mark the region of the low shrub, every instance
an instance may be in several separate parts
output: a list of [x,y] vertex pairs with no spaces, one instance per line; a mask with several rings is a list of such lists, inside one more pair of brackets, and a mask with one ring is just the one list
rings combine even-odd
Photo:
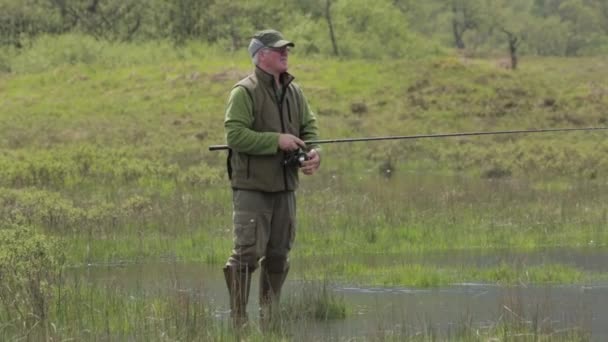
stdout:
[[59,243],[56,239],[38,233],[31,228],[20,226],[0,227],[0,305],[0,316],[4,322],[10,322],[13,326],[23,328],[32,327],[46,320],[53,294],[53,289],[58,282],[63,261],[63,256]]

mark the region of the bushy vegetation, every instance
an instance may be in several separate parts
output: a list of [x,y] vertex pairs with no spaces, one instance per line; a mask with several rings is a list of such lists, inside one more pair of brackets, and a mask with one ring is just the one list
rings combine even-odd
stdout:
[[39,325],[46,325],[51,305],[55,295],[63,261],[63,255],[60,245],[57,240],[35,232],[31,229],[20,226],[8,226],[3,222],[0,231],[0,300],[0,318],[3,322],[1,330],[7,329],[15,331],[26,330]]
[[0,45],[20,48],[29,47],[32,39],[41,35],[73,33],[84,34],[99,40],[138,42],[164,40],[177,44],[183,44],[191,40],[201,41],[234,51],[243,47],[255,28],[272,27],[280,29],[297,41],[302,51],[308,54],[335,55],[347,57],[422,57],[439,46],[456,47],[474,55],[500,54],[507,56],[512,48],[524,55],[565,56],[600,55],[608,51],[608,6],[603,0],[504,0],[496,1],[474,0],[434,0],[421,2],[413,0],[382,0],[373,2],[346,0],[260,0],[241,2],[222,0],[151,0],[144,3],[134,0],[79,0],[75,1],[53,0],[1,0],[0,5]]

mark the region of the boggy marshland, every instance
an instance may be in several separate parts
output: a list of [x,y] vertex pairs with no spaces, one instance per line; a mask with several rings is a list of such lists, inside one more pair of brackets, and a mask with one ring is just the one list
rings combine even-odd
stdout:
[[[13,59],[13,72],[0,74],[0,213],[1,335],[4,339],[91,340],[230,340],[245,338],[230,328],[221,269],[231,247],[231,194],[225,174],[225,153],[206,151],[209,145],[223,143],[223,107],[229,87],[252,68],[244,56],[228,55],[195,44],[180,48],[108,45],[91,62],[37,64],[35,51]],[[287,287],[283,295],[282,320],[272,331],[261,331],[256,324],[257,304],[254,294],[248,306],[252,320],[246,340],[601,340],[608,336],[605,320],[608,294],[607,260],[608,132],[596,131],[474,137],[325,145],[320,174],[303,179],[298,196],[298,230]],[[517,72],[499,69],[492,60],[466,60],[448,55],[423,60],[374,62],[303,57],[292,55],[292,70],[318,115],[323,138],[596,126],[606,125],[608,63],[602,58],[525,58]],[[50,47],[41,45],[37,54],[44,55]]]

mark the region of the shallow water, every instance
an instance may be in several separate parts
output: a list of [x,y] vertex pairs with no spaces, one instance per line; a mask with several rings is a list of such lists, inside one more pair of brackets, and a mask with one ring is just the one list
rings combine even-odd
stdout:
[[402,288],[377,288],[343,287],[334,290],[343,294],[346,301],[361,308],[361,314],[336,323],[334,329],[346,334],[358,331],[364,335],[380,327],[386,330],[399,329],[405,325],[408,335],[423,333],[428,325],[435,331],[445,336],[453,334],[468,321],[475,330],[494,326],[498,322],[520,322],[531,326],[534,320],[539,320],[545,329],[555,331],[579,328],[589,333],[593,340],[606,340],[608,336],[608,328],[605,323],[608,316],[608,284],[599,284],[588,286],[535,286],[503,287],[484,284],[461,284],[439,289],[421,290]]
[[[327,322],[308,322],[292,325],[290,333],[297,340],[339,340],[365,336],[370,338],[394,335],[407,336],[432,332],[444,336],[450,336],[466,325],[476,329],[488,329],[500,322],[519,322],[530,327],[535,321],[547,330],[556,332],[580,329],[589,334],[594,341],[608,341],[608,283],[542,286],[524,286],[505,287],[489,284],[454,284],[446,288],[423,289],[392,287],[370,287],[330,283],[329,287],[334,294],[344,299],[349,309],[346,319]],[[214,308],[216,317],[222,320],[228,320],[227,293],[220,268],[196,263],[170,262],[152,263],[129,263],[109,265],[93,265],[71,268],[68,272],[68,279],[77,279],[84,283],[120,288],[135,295],[145,292],[156,293],[167,291],[188,291],[199,295]],[[580,269],[601,272],[608,272],[608,251],[596,249],[574,250],[554,249],[532,253],[513,253],[506,251],[491,253],[465,252],[446,252],[424,257],[426,261],[437,265],[448,264],[467,264],[482,267],[515,260],[524,260],[529,265],[556,262],[571,265]],[[283,297],[297,295],[300,289],[310,283],[292,273],[287,281]],[[257,274],[255,273],[248,310],[254,320],[257,314]],[[388,256],[358,256],[372,263],[380,262]],[[294,269],[305,269],[307,261],[293,261]]]

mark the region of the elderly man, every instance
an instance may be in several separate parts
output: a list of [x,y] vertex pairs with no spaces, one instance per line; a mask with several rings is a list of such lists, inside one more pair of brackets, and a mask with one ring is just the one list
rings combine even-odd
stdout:
[[[318,139],[317,120],[299,86],[293,82],[294,77],[287,72],[289,51],[295,45],[276,30],[258,31],[252,38],[248,50],[255,67],[253,73],[236,84],[230,92],[225,114],[225,129],[227,144],[230,149],[228,160],[228,171],[233,191],[234,248],[223,270],[230,296],[231,315],[236,326],[243,326],[247,321],[246,307],[248,300],[252,273],[260,266],[260,315],[262,322],[271,317],[272,307],[276,306],[289,269],[288,254],[293,245],[296,229],[296,190],[298,186],[298,170],[307,175],[315,174],[320,165],[320,156],[316,146],[306,146],[305,141]],[[284,162],[290,155],[298,151],[306,156],[293,164]]]

